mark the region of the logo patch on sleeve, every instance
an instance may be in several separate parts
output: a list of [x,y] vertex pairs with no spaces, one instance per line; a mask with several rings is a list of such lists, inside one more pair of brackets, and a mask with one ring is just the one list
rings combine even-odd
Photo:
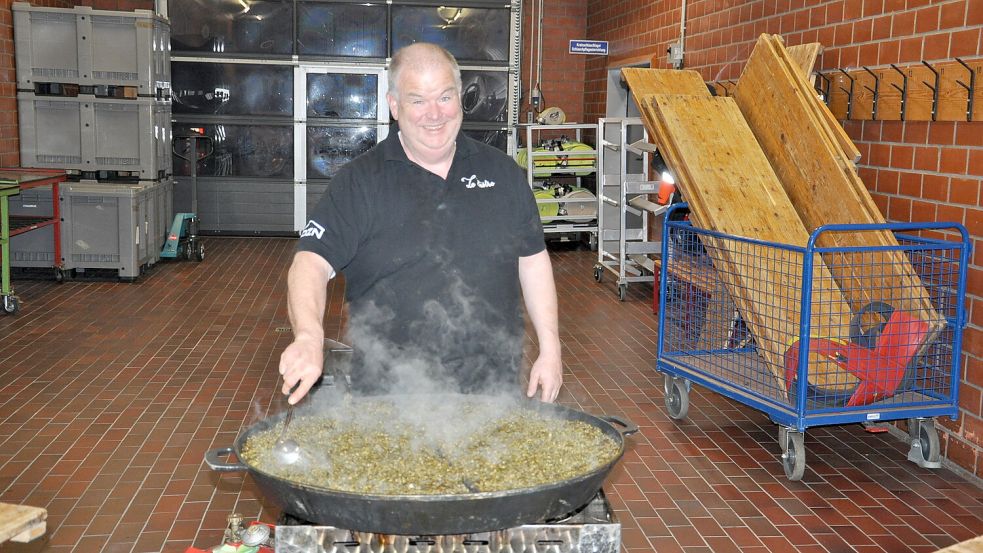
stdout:
[[314,220],[310,220],[306,226],[300,233],[300,237],[316,237],[317,239],[321,239],[325,231],[325,228]]

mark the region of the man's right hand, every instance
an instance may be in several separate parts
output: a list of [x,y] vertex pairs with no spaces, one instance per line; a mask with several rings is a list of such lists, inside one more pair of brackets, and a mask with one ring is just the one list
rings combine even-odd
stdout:
[[[306,395],[322,373],[323,367],[323,343],[313,339],[297,338],[284,351],[281,355],[279,365],[279,371],[283,378],[282,394],[289,394],[288,403],[293,406]],[[297,388],[291,393],[291,391],[296,384]]]

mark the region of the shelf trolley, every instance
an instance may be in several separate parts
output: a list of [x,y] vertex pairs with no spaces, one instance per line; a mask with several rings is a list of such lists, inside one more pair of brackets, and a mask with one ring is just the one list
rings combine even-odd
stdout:
[[[672,221],[668,216],[664,224],[660,294],[657,370],[665,374],[665,402],[670,417],[685,418],[693,382],[765,413],[778,425],[783,467],[790,480],[800,480],[805,468],[804,431],[813,426],[907,419],[911,442],[908,459],[922,467],[937,468],[942,463],[934,416],[957,418],[962,331],[966,323],[964,301],[970,246],[966,229],[955,223],[827,225],[814,230],[805,246],[772,243],[696,228],[686,221]],[[842,237],[885,231],[896,239],[871,246],[843,246]],[[891,264],[910,264],[904,271],[893,270]]]

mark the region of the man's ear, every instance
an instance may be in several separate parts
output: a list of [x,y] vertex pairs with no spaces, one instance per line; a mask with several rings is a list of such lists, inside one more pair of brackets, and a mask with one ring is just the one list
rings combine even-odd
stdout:
[[386,99],[389,107],[390,115],[394,120],[398,120],[398,103],[395,97],[390,92],[386,92]]

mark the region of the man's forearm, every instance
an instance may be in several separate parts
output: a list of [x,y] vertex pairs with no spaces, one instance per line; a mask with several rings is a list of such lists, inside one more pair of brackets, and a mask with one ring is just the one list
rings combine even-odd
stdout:
[[539,343],[540,355],[560,356],[560,344],[558,332],[558,311],[556,290],[548,252],[544,250],[537,254],[519,259],[519,275],[526,309],[535,330]]
[[323,319],[325,310],[327,293],[326,289],[332,270],[328,263],[318,255],[308,252],[298,252],[295,256],[288,274],[288,312],[295,340],[308,339],[318,342],[323,342]]

